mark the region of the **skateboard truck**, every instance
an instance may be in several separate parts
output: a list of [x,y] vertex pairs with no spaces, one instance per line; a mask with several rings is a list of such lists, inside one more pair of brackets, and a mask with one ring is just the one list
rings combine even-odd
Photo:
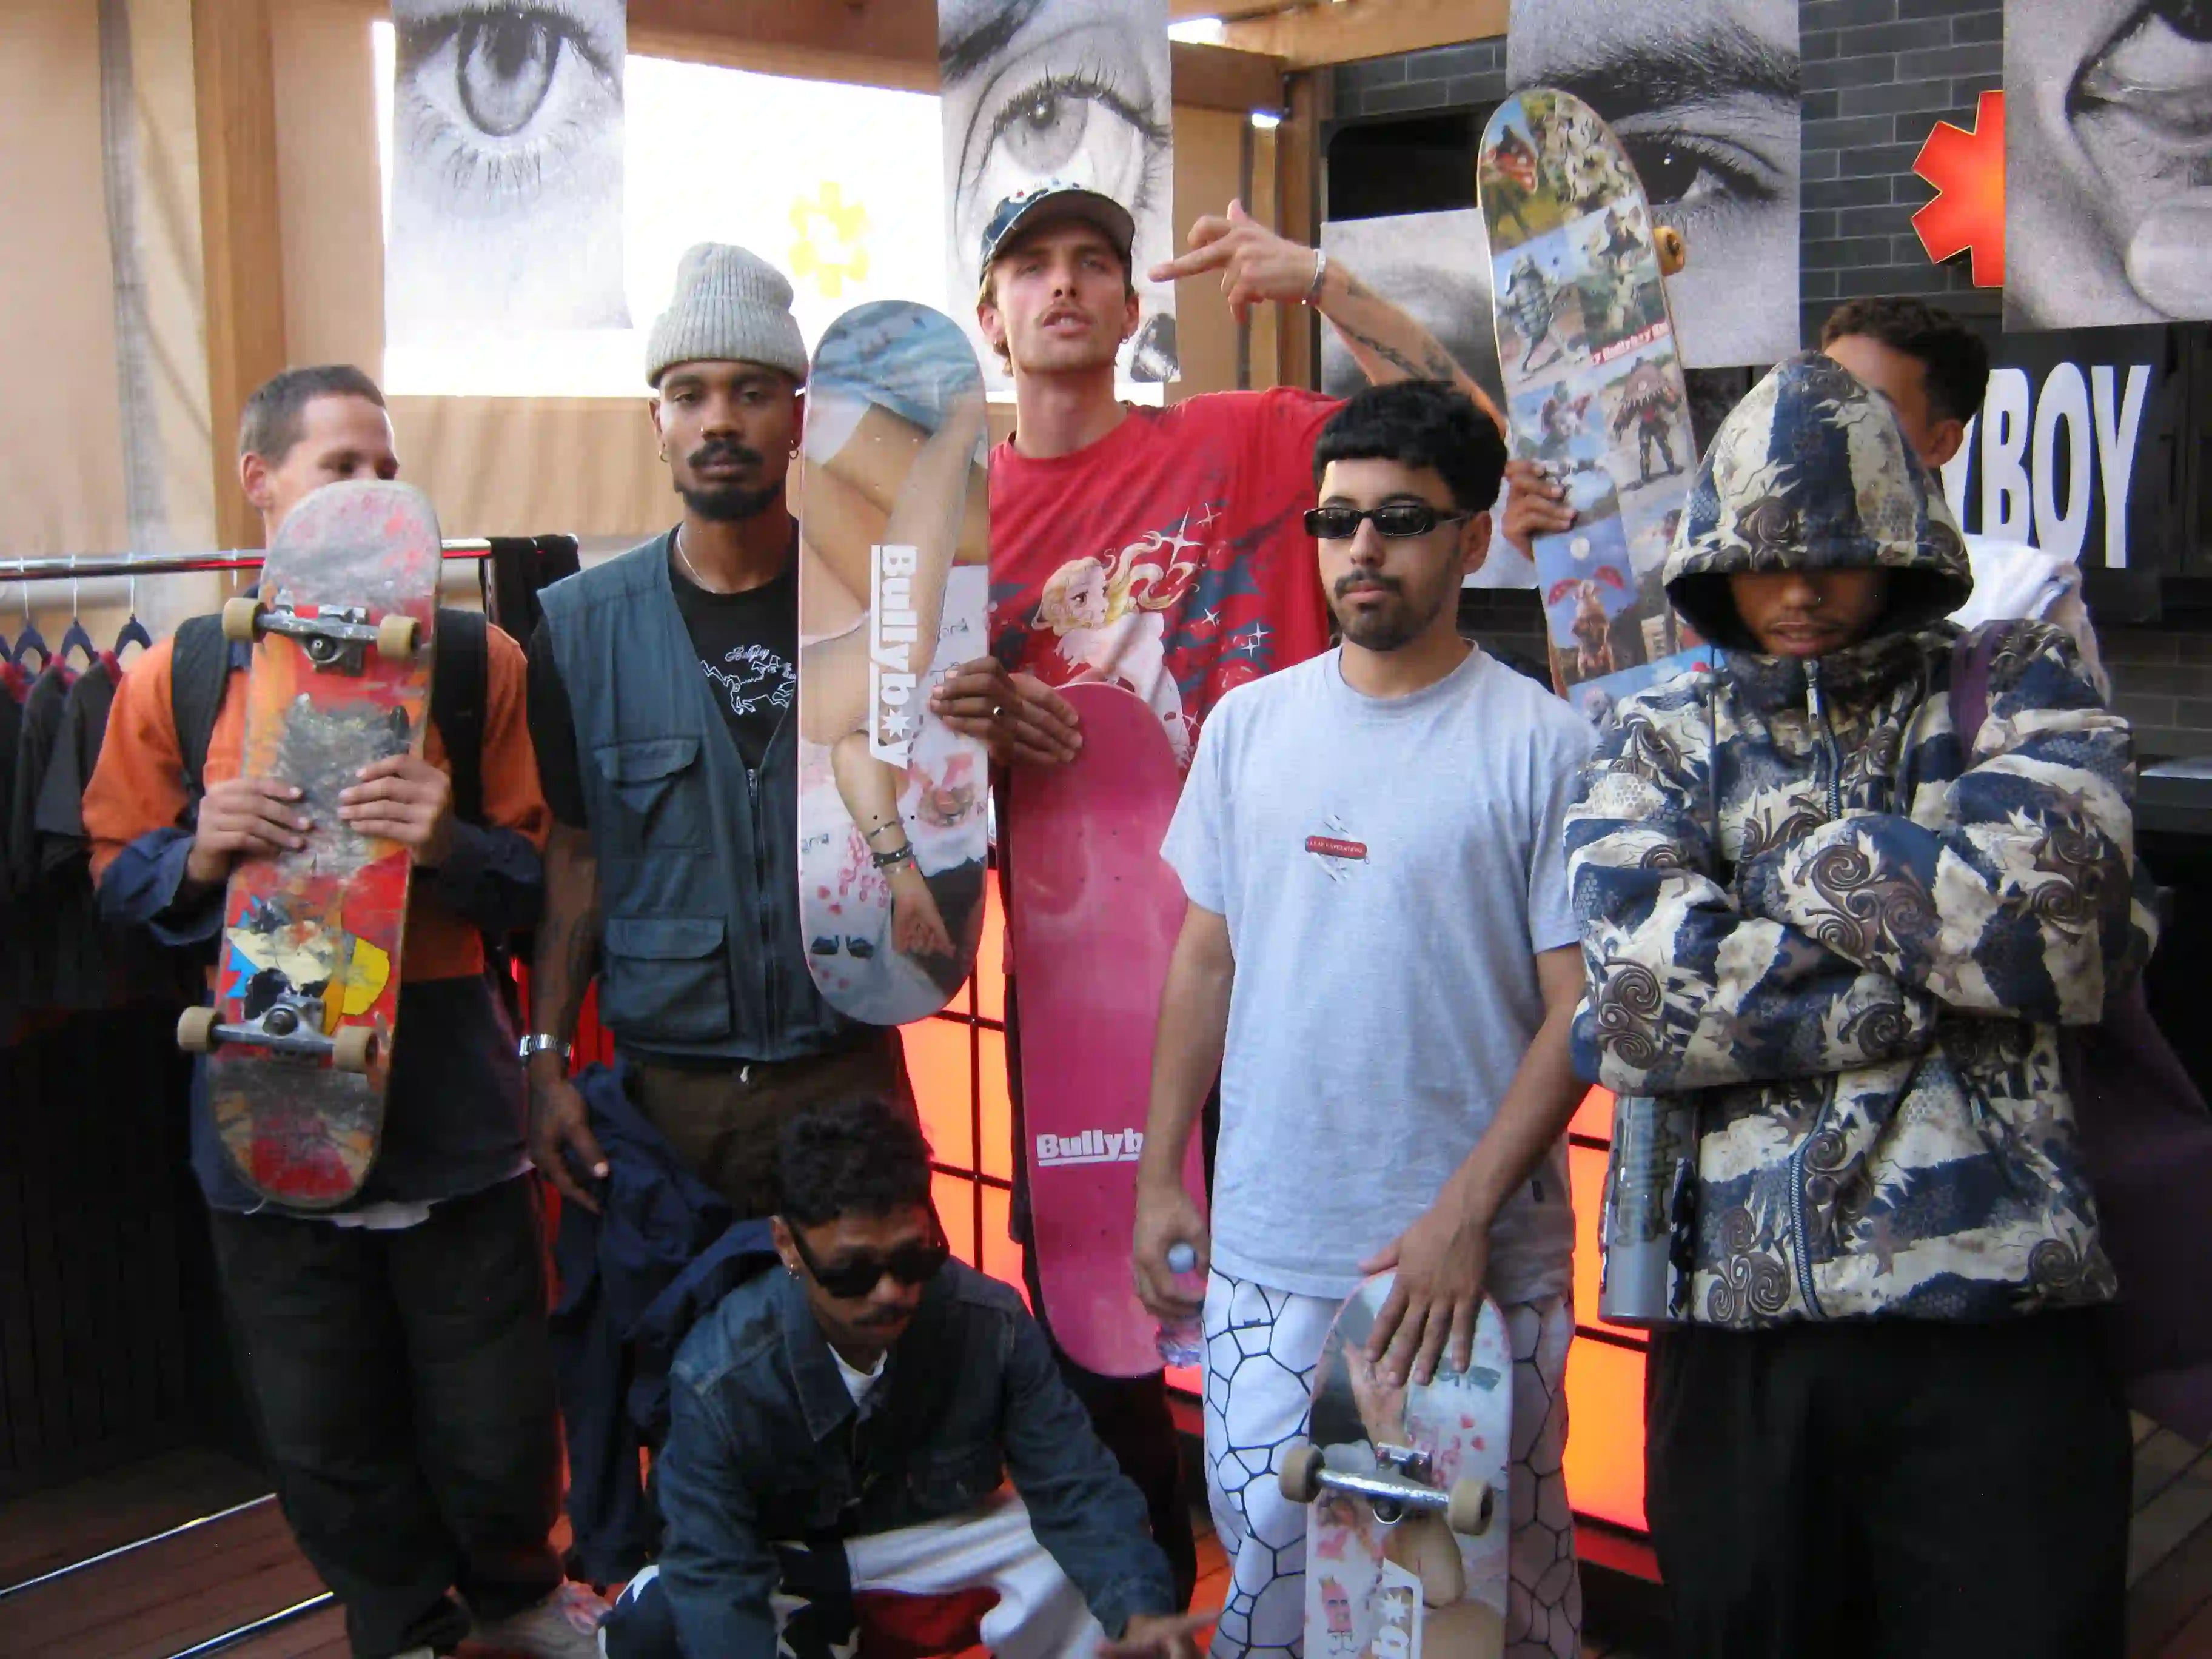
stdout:
[[368,1072],[376,1059],[380,1033],[367,1024],[343,1026],[333,1035],[324,1032],[324,1005],[319,998],[287,995],[245,1022],[221,1023],[213,1007],[188,1008],[179,1018],[177,1034],[179,1047],[186,1053],[208,1054],[227,1043],[316,1060],[328,1059],[335,1070],[356,1073]]
[[1365,1499],[1377,1522],[1393,1526],[1409,1513],[1441,1514],[1452,1532],[1471,1536],[1485,1534],[1492,1521],[1495,1502],[1488,1482],[1464,1477],[1445,1490],[1434,1486],[1432,1463],[1426,1452],[1381,1443],[1373,1448],[1378,1468],[1373,1474],[1327,1468],[1322,1449],[1304,1442],[1294,1442],[1285,1449],[1279,1474],[1279,1488],[1286,1500],[1301,1505],[1310,1504],[1326,1490]]
[[222,613],[222,627],[227,640],[250,644],[262,633],[283,634],[299,641],[307,657],[318,672],[334,671],[358,677],[363,671],[366,652],[373,647],[384,660],[403,660],[415,654],[420,636],[417,618],[398,612],[388,613],[372,626],[368,606],[321,606],[312,616],[301,614],[289,591],[280,591],[272,605],[264,605],[254,596],[242,595],[227,600]]

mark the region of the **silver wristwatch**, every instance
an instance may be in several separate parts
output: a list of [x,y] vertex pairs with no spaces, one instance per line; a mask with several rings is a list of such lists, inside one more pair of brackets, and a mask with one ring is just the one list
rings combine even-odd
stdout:
[[557,1052],[565,1066],[571,1059],[571,1046],[550,1035],[544,1033],[532,1033],[523,1037],[518,1045],[518,1058],[526,1063],[539,1053]]

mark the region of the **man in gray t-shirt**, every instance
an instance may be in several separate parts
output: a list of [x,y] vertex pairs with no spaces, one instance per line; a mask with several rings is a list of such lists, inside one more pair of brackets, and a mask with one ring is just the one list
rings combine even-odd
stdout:
[[[1361,392],[1324,428],[1314,454],[1322,506],[1308,517],[1341,648],[1229,693],[1206,725],[1164,848],[1189,902],[1163,997],[1133,1254],[1140,1294],[1164,1319],[1199,1311],[1165,1264],[1170,1245],[1187,1241],[1209,1267],[1205,1297],[1208,1495],[1233,1576],[1213,1654],[1301,1650],[1304,1514],[1276,1491],[1274,1451],[1302,1431],[1312,1371],[1335,1309],[1364,1274],[1395,1267],[1397,1285],[1375,1325],[1369,1352],[1400,1382],[1467,1363],[1476,1313],[1486,1291],[1504,1308],[1516,1355],[1512,1543],[1504,1614],[1512,1655],[1577,1655],[1580,1607],[1562,1467],[1573,1228],[1562,1136],[1584,1089],[1571,1072],[1567,1038],[1584,977],[1565,874],[1561,823],[1590,733],[1566,704],[1458,637],[1456,592],[1486,554],[1505,448],[1494,426],[1460,394],[1433,382],[1405,382]],[[1218,1066],[1222,1107],[1210,1238],[1178,1178],[1191,1129]]]

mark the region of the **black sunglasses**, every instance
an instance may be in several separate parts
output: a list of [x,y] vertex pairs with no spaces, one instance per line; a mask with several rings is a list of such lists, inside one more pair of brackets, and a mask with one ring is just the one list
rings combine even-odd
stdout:
[[811,1251],[796,1224],[788,1224],[793,1244],[812,1278],[828,1295],[838,1299],[860,1299],[872,1293],[885,1273],[905,1287],[923,1285],[933,1279],[950,1258],[950,1247],[940,1229],[933,1242],[901,1246],[885,1256],[863,1255],[826,1271]]
[[1371,521],[1381,536],[1389,538],[1408,538],[1426,535],[1441,525],[1462,522],[1474,515],[1465,512],[1445,514],[1422,502],[1392,502],[1365,511],[1346,506],[1326,506],[1307,510],[1303,520],[1308,534],[1318,540],[1341,541],[1352,539],[1363,521]]

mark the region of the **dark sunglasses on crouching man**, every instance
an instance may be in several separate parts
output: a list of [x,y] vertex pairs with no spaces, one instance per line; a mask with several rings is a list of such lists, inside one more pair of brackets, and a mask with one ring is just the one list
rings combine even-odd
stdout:
[[810,1249],[798,1225],[787,1223],[793,1244],[810,1274],[829,1296],[840,1299],[858,1299],[871,1295],[886,1273],[902,1286],[926,1285],[941,1270],[951,1255],[949,1243],[939,1227],[932,1242],[902,1246],[882,1256],[867,1253],[826,1269]]

